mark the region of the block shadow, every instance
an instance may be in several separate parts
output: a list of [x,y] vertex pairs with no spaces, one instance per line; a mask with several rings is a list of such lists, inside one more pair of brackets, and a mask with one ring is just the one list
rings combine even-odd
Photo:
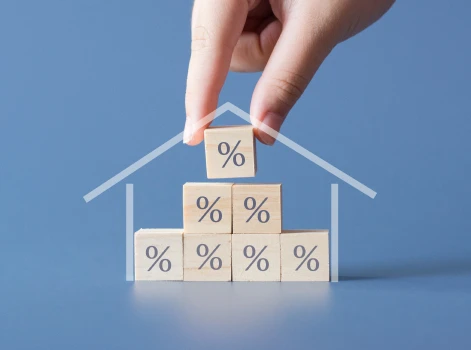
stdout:
[[342,273],[338,280],[345,281],[374,280],[389,280],[416,277],[452,276],[467,275],[471,276],[471,258],[465,259],[435,260],[416,260],[407,262],[389,263],[370,264],[362,266],[355,266]]

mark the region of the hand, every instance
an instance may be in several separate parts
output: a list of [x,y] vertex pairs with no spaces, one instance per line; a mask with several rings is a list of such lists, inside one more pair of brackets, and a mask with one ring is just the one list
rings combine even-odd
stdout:
[[241,72],[264,71],[253,92],[250,110],[251,119],[257,137],[261,142],[271,145],[276,140],[263,131],[264,123],[278,132],[290,110],[302,94],[323,61],[336,45],[366,28],[382,16],[393,4],[394,0],[195,0],[192,19],[192,50],[188,73],[186,96],[186,110],[187,116],[184,135],[184,142],[190,145],[195,145],[203,141],[204,131],[208,124],[197,130],[195,126],[199,121],[217,108],[219,94],[229,70]]

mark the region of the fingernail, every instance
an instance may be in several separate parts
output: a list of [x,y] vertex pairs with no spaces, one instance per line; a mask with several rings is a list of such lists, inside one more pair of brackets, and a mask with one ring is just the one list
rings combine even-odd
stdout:
[[192,121],[188,118],[187,117],[185,124],[183,136],[183,141],[186,145],[187,144],[192,140],[194,131],[193,130],[193,125]]
[[282,124],[285,118],[273,113],[268,113],[265,117],[259,124],[257,128],[259,130],[258,134],[263,143],[269,145],[273,145],[277,138]]

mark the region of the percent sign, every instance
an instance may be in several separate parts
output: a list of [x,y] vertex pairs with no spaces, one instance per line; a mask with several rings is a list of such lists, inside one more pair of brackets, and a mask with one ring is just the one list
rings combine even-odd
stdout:
[[[266,197],[257,207],[257,203],[254,197],[247,197],[244,202],[244,208],[250,211],[254,210],[253,211],[252,213],[246,221],[247,224],[257,213],[257,218],[260,223],[267,223],[270,219],[270,215],[268,211],[266,210],[260,210],[264,204],[268,199],[268,197]],[[265,214],[265,218],[263,218],[263,214]]]
[[217,257],[213,257],[214,253],[219,249],[220,245],[220,244],[217,245],[214,250],[210,253],[209,254],[209,249],[207,245],[205,244],[199,244],[197,248],[197,255],[203,258],[207,257],[206,258],[203,262],[198,269],[201,270],[209,260],[211,269],[215,270],[219,270],[222,266],[222,262],[221,258]]
[[219,197],[218,196],[214,202],[210,206],[208,198],[204,196],[200,196],[197,200],[196,204],[198,208],[202,210],[206,210],[203,215],[202,215],[198,221],[199,222],[200,222],[205,218],[208,213],[210,213],[210,219],[211,221],[216,223],[222,220],[222,212],[218,209],[212,209],[219,200],[221,198]]
[[227,142],[223,142],[219,143],[218,148],[218,152],[219,154],[224,156],[229,155],[226,159],[222,167],[224,169],[231,158],[235,166],[241,166],[245,164],[245,156],[241,153],[234,153],[237,149],[241,142],[241,140],[238,140],[238,141],[232,150],[230,146]]
[[[266,250],[267,246],[264,246],[261,251],[257,254],[255,247],[251,245],[249,245],[244,248],[243,253],[245,257],[252,260],[251,262],[245,270],[246,271],[248,271],[256,261],[258,270],[263,272],[264,271],[268,270],[269,266],[269,261],[265,258],[260,258],[260,257],[265,250]],[[262,269],[262,264],[263,262],[265,266]]]
[[[306,256],[306,251],[305,247],[301,245],[297,245],[294,249],[293,253],[295,257],[299,259],[303,259],[301,263],[296,269],[296,271],[297,271],[306,263],[307,268],[313,272],[319,269],[319,263],[318,259],[314,258],[310,258],[310,257],[316,249],[317,247],[316,245]],[[315,262],[315,268],[313,268],[311,264],[313,264],[311,263]]]
[[[159,267],[162,272],[168,272],[171,268],[171,261],[168,259],[160,259],[163,257],[170,247],[168,246],[167,246],[159,257],[158,249],[154,246],[148,246],[146,250],[146,255],[148,259],[154,260],[153,264],[149,267],[148,271],[151,271],[157,263],[159,263]],[[164,263],[167,265],[165,269]]]

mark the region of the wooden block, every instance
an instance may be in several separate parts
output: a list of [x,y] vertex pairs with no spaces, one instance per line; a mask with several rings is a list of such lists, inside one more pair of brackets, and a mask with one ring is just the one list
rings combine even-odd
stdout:
[[280,234],[253,234],[249,235],[243,234],[232,234],[232,275],[233,281],[280,281]]
[[231,239],[232,235],[228,234],[184,234],[184,281],[231,281],[231,267],[232,263],[231,258]]
[[183,281],[183,229],[141,229],[135,233],[135,280],[148,280]]
[[208,179],[221,178],[229,178],[254,177],[256,173],[256,157],[255,140],[252,126],[231,126],[229,127],[211,127],[205,130],[204,134],[207,175]]
[[202,233],[232,233],[232,183],[186,183],[183,187],[183,212],[184,230],[185,234]]
[[232,187],[233,207],[233,233],[281,233],[282,223],[281,184],[236,184]]
[[328,230],[284,230],[280,236],[281,246],[281,281],[329,281],[330,272],[329,263],[329,245]]

